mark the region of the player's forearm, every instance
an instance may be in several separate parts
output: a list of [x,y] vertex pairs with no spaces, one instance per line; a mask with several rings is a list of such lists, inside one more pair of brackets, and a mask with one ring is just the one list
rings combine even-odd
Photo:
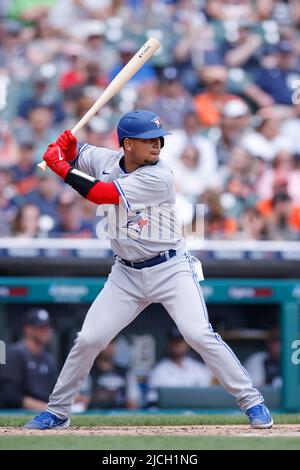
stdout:
[[254,83],[249,82],[245,85],[244,90],[244,94],[249,98],[253,99],[254,102],[261,107],[265,107],[274,105],[274,100],[271,96],[266,93],[258,86]]
[[49,145],[43,157],[49,168],[53,171],[85,198],[96,204],[119,204],[119,195],[118,191],[113,183],[104,183],[91,176],[71,167],[65,159],[65,154],[57,143],[57,141]]
[[107,183],[102,182],[86,174],[75,169],[71,169],[68,173],[66,177],[65,182],[69,184],[74,189],[85,198],[92,202],[96,204],[112,204],[119,205],[119,194],[113,182]]
[[262,41],[260,37],[253,35],[245,43],[228,52],[225,56],[225,62],[227,66],[233,67],[237,67],[243,65],[251,56],[254,52],[260,45]]

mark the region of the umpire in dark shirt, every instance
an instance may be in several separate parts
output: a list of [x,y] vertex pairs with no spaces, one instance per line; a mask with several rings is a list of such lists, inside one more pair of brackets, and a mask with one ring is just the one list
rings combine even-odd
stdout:
[[25,318],[24,327],[24,337],[18,342],[8,347],[6,359],[6,364],[0,367],[0,407],[5,408],[21,408],[36,411],[44,410],[46,406],[49,396],[55,384],[57,376],[54,358],[50,353],[46,351],[46,347],[50,341],[52,336],[52,330],[49,321],[49,315],[47,311],[42,309],[36,309],[28,312]]

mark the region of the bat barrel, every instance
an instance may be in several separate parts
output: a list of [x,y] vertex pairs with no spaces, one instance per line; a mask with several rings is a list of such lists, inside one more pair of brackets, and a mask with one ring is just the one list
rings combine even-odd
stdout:
[[[98,99],[74,127],[71,131],[74,135],[106,104],[133,76],[152,56],[160,47],[160,42],[152,36],[139,50],[123,68],[107,87]],[[43,171],[45,171],[47,164],[42,162],[37,165]]]

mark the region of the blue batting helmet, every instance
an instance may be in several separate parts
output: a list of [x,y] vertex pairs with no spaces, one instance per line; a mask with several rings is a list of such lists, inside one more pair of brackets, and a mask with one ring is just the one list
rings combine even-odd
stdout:
[[164,141],[163,136],[169,134],[169,132],[161,127],[160,117],[155,113],[149,111],[143,110],[135,110],[137,111],[130,112],[126,114],[120,119],[117,130],[118,135],[119,145],[121,146],[123,142],[126,137],[131,138],[136,138],[147,139],[159,137],[161,140],[161,146],[164,146]]

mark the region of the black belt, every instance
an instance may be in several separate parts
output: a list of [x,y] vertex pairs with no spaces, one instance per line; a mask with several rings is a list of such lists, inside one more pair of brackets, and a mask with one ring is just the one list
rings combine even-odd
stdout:
[[173,257],[176,256],[176,250],[171,249],[167,251],[166,251],[155,257],[141,262],[131,262],[127,260],[120,258],[119,257],[120,262],[126,265],[127,266],[137,269],[141,269],[147,267],[151,267],[159,264],[164,262]]

